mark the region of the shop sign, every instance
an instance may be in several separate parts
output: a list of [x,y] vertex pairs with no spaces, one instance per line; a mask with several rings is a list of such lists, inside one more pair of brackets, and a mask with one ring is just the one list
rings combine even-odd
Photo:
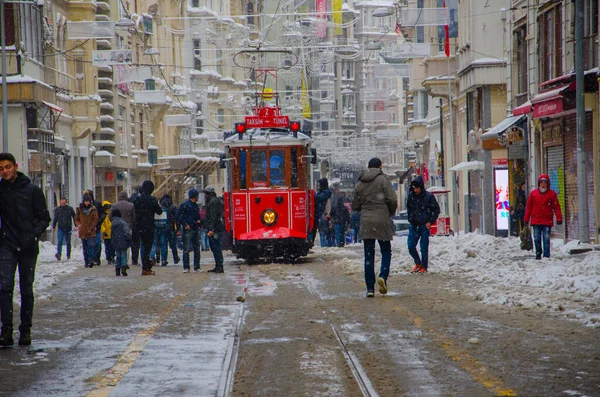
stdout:
[[495,166],[507,166],[508,164],[508,159],[504,158],[500,158],[502,159],[493,159],[492,161],[492,165]]
[[563,111],[563,98],[559,97],[539,104],[535,104],[534,107],[533,118],[540,118],[545,117],[559,113]]

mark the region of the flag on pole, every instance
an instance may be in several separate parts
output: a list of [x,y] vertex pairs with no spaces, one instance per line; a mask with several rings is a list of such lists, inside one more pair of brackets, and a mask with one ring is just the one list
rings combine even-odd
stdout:
[[445,35],[444,47],[444,51],[447,57],[450,57],[450,46],[449,27],[449,23],[448,12],[446,7],[446,3],[444,0],[443,4],[445,16],[445,23],[444,27]]
[[402,35],[399,23],[397,22],[396,21],[395,31],[399,36],[403,36]]

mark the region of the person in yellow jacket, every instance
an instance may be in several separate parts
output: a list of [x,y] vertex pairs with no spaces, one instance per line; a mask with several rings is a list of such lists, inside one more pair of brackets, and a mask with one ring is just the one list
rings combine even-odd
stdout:
[[109,265],[113,265],[115,260],[115,256],[116,254],[112,244],[112,225],[109,214],[113,205],[108,201],[102,201],[102,210],[100,215],[100,219],[101,229],[100,228],[102,239],[104,240],[106,261]]

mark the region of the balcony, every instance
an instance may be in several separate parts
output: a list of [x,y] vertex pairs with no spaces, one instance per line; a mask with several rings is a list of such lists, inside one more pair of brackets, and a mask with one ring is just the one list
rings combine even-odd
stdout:
[[97,13],[99,9],[100,10],[107,13],[110,13],[111,8],[109,3],[102,1],[96,1],[97,9]]
[[98,93],[100,96],[100,97],[104,98],[109,97],[107,98],[112,98],[114,95],[113,91],[109,89],[100,89],[99,88]]
[[101,115],[100,117],[100,121],[103,123],[109,123],[114,124],[115,120],[114,117],[113,117],[109,115]]
[[111,20],[110,16],[102,14],[96,14],[95,19],[96,21],[101,22],[110,22]]
[[100,129],[100,134],[105,135],[115,135],[115,130],[112,128],[104,127]]
[[104,140],[101,139],[97,140],[93,140],[91,144],[97,147],[115,147],[116,145],[114,141],[110,140]]
[[96,42],[98,50],[108,50],[112,49],[112,44],[110,40],[104,39],[97,39]]
[[111,103],[107,102],[103,102],[100,104],[100,108],[103,110],[107,110],[111,111],[114,110],[114,106]]
[[105,77],[98,77],[98,82],[99,86],[105,86],[103,87],[109,86],[107,87],[112,87],[113,83],[113,81],[111,78]]

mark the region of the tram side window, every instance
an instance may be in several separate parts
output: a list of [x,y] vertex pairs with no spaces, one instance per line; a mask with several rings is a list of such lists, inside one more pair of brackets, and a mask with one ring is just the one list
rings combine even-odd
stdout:
[[271,186],[286,186],[285,158],[285,154],[284,150],[271,150],[270,153],[270,178]]
[[239,153],[240,168],[240,189],[247,189],[246,172],[246,168],[247,154],[246,150],[241,149]]
[[291,148],[290,151],[291,173],[291,187],[298,187],[298,152],[297,148]]
[[267,169],[266,162],[267,158],[266,155],[266,151],[262,150],[253,150],[251,156],[252,178],[252,182],[253,186],[260,187],[266,186],[267,182]]

